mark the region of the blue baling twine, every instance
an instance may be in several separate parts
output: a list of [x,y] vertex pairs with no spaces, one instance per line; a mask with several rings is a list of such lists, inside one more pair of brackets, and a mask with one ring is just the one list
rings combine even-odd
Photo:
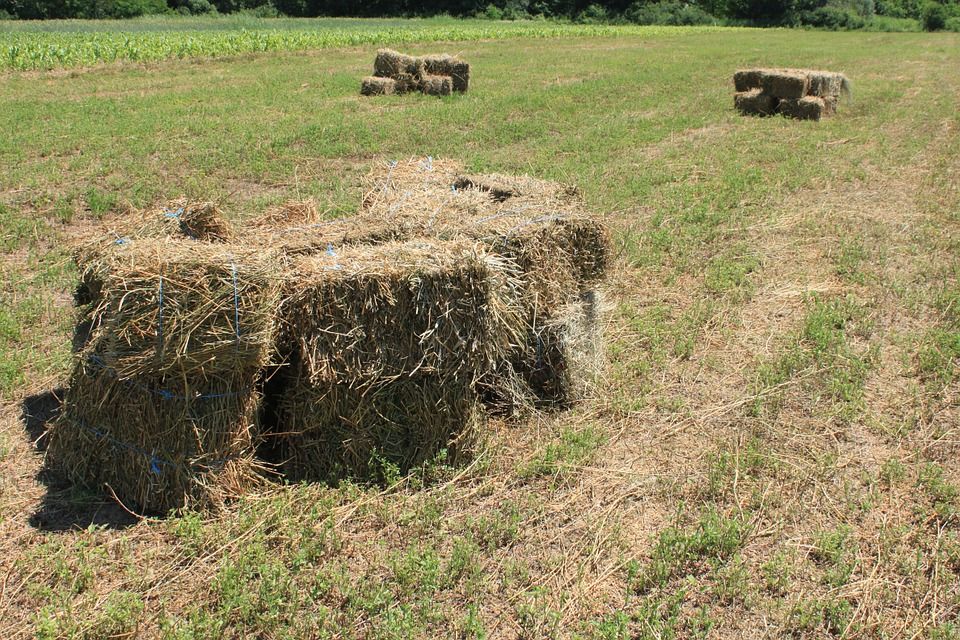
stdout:
[[[73,424],[109,442],[116,447],[138,454],[148,459],[150,472],[156,475],[161,475],[164,467],[170,467],[186,469],[185,466],[160,457],[153,452],[149,452],[135,445],[120,440],[96,428],[90,426],[81,420],[74,420]],[[231,460],[239,457],[239,455],[234,455],[212,461],[209,465],[190,465],[196,468],[202,467],[211,468],[221,467]]]
[[158,457],[155,453],[149,452],[132,444],[117,439],[106,433],[88,425],[83,420],[78,420],[73,423],[100,438],[108,441],[116,447],[136,453],[149,459],[151,472],[156,475],[161,475],[163,466],[170,466],[175,467],[180,466],[173,462]]
[[174,211],[167,209],[164,210],[165,217],[172,219],[177,219],[184,213],[184,209],[185,208],[181,207]]

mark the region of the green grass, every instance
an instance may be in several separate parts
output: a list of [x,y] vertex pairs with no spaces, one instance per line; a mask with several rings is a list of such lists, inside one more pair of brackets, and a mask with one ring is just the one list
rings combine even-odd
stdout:
[[[191,59],[51,72],[7,70],[0,78],[0,435],[0,575],[6,576],[0,604],[0,637],[553,637],[590,638],[747,637],[761,627],[778,637],[955,637],[960,571],[956,442],[959,218],[960,128],[953,89],[960,80],[957,35],[610,28],[452,21],[326,21],[163,18],[120,23],[1,24],[0,47],[22,39],[46,66],[62,64],[45,47],[63,39],[65,63],[85,65],[113,55],[123,38],[184,48]],[[181,196],[214,200],[239,221],[285,199],[314,197],[328,216],[348,214],[359,206],[361,176],[382,160],[427,155],[462,159],[470,170],[525,173],[579,184],[590,209],[606,216],[618,251],[609,293],[608,362],[598,396],[568,412],[535,416],[519,424],[491,423],[487,448],[470,468],[450,468],[442,458],[407,479],[385,468],[391,486],[273,485],[215,514],[187,513],[143,521],[129,529],[101,527],[103,513],[123,512],[98,490],[49,487],[37,479],[42,459],[22,421],[23,399],[62,385],[71,367],[72,289],[68,242],[133,207],[151,206]],[[731,71],[754,64],[846,70],[855,82],[855,100],[821,123],[738,117],[731,108]],[[417,95],[364,99],[356,94],[379,42],[402,44],[409,52],[459,52],[475,66],[470,94],[439,99]],[[307,49],[219,59],[221,42],[260,42],[268,31],[276,46]]]

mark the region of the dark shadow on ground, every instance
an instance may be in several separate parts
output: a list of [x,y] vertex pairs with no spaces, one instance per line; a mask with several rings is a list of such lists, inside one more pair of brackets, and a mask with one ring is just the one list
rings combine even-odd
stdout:
[[[29,519],[31,526],[43,531],[55,532],[82,529],[92,526],[114,529],[122,529],[136,524],[140,519],[130,514],[114,500],[103,493],[88,490],[70,483],[58,470],[49,468],[45,465],[37,475],[37,480],[48,489],[39,506]],[[21,419],[25,432],[40,452],[45,451],[47,446],[47,432],[60,413],[64,389],[59,388],[26,397],[21,406]]]

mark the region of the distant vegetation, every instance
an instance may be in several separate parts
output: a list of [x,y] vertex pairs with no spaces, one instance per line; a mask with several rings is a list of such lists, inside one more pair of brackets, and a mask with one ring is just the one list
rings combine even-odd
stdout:
[[761,26],[802,26],[835,30],[911,31],[916,30],[960,30],[960,0],[594,0],[425,0],[373,0],[361,3],[345,0],[0,0],[0,18],[39,19],[74,18],[127,18],[151,14],[174,13],[190,15],[245,12],[261,17],[289,16],[296,17],[422,17],[443,15],[501,20],[549,19],[590,23],[629,23],[645,25],[689,25],[722,24]]

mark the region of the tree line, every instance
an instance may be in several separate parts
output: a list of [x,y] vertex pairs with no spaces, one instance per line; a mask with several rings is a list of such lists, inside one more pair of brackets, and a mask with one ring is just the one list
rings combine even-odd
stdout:
[[960,0],[366,0],[362,2],[355,0],[0,0],[0,18],[28,19],[77,18],[121,18],[173,12],[184,14],[228,13],[244,12],[262,16],[283,15],[301,17],[422,17],[442,15],[510,20],[536,18],[594,22],[681,25],[706,24],[729,24],[763,26],[808,26],[832,29],[860,29],[882,17],[890,29],[909,28],[909,20],[929,30],[951,29],[960,31]]

